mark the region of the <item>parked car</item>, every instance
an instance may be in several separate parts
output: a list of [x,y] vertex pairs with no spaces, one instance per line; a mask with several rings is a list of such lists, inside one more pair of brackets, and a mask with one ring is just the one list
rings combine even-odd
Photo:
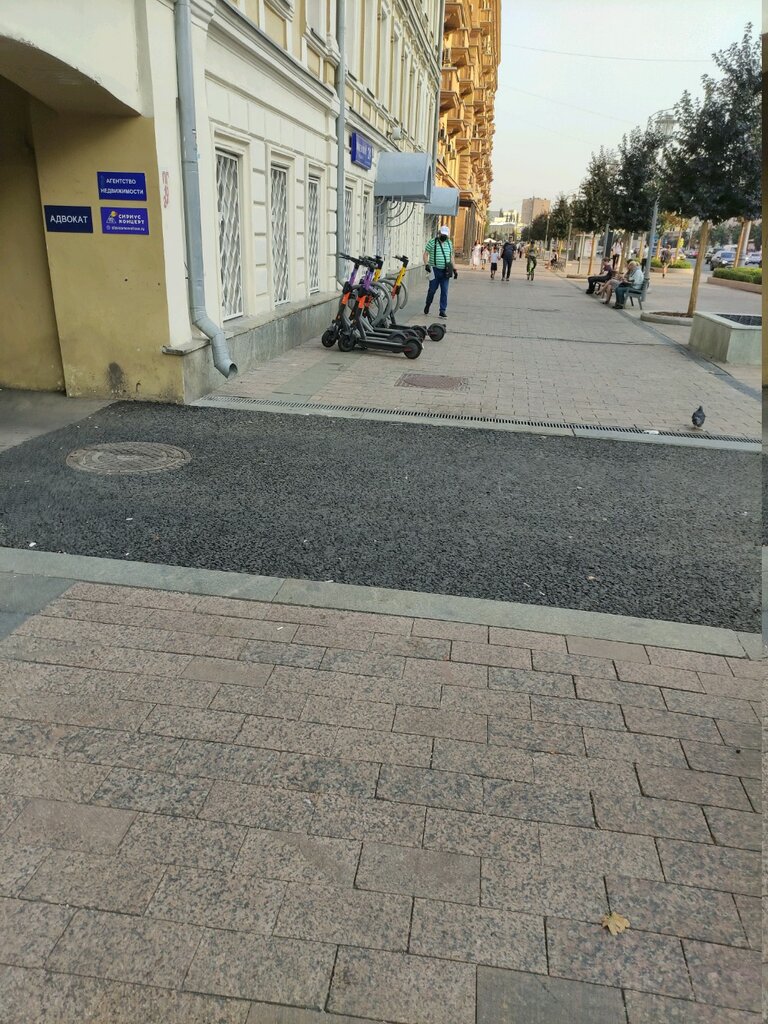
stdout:
[[713,270],[719,267],[732,267],[734,264],[735,256],[735,252],[723,249],[714,253],[709,260],[710,265]]
[[762,252],[761,251],[754,251],[747,254],[745,262],[745,266],[757,266],[762,267]]

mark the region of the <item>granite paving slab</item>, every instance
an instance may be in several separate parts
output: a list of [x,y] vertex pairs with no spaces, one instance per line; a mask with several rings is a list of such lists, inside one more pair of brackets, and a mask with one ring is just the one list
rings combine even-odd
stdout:
[[[475,1015],[475,965],[457,963],[428,957],[342,947],[339,951],[327,1008],[334,1013],[364,1014],[368,1017],[381,1017],[403,1024],[471,1024]],[[391,985],[395,977],[398,985]]]
[[621,989],[518,971],[505,970],[489,967],[479,967],[477,978],[477,1024],[498,1024],[502,1022],[533,1024],[609,1024],[624,1024],[626,1017]]

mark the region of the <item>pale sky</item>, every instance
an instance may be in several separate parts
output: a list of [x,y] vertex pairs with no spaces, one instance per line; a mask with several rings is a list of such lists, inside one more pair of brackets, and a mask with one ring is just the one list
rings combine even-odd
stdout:
[[[523,198],[534,195],[553,199],[558,192],[575,190],[583,178],[591,152],[602,145],[615,146],[634,125],[645,125],[651,113],[673,106],[685,89],[699,94],[701,74],[717,71],[709,55],[741,39],[745,24],[751,21],[758,36],[761,28],[761,0],[640,0],[624,4],[608,4],[601,0],[502,0],[502,47],[495,107],[496,130],[493,153],[492,215],[502,207],[519,209]],[[701,63],[671,63],[587,58],[540,52],[521,48],[528,47],[610,57],[701,59]]]

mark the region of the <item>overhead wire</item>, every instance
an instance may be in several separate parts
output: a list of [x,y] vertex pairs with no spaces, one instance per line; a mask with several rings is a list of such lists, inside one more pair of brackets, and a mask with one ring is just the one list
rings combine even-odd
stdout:
[[502,43],[503,47],[550,54],[597,60],[668,63],[711,63],[711,58],[664,58],[642,57],[631,57],[600,54],[589,54],[527,46],[520,44]]

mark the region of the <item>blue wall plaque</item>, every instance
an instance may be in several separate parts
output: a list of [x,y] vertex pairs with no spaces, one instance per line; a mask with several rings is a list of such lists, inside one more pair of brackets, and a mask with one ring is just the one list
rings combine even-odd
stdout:
[[145,174],[141,172],[98,171],[97,174],[99,195],[99,199],[116,200],[147,201]]
[[106,234],[138,234],[149,235],[148,211],[144,209],[123,208],[115,207],[101,207],[102,232]]
[[371,142],[363,136],[356,132],[351,133],[351,162],[367,169],[372,166],[373,156],[373,146]]
[[45,205],[44,210],[46,229],[50,232],[93,233],[92,212],[89,206],[73,206]]

